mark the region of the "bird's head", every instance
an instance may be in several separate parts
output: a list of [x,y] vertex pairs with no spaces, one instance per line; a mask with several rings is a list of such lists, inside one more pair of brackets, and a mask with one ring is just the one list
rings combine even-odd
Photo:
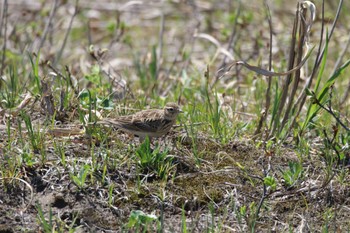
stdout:
[[169,120],[173,120],[176,119],[176,118],[178,114],[183,112],[180,108],[176,103],[174,103],[170,102],[172,103],[167,103],[164,108],[164,110],[165,118]]

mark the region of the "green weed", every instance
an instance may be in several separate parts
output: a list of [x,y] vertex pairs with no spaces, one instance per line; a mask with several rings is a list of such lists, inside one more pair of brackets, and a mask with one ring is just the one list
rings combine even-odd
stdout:
[[288,165],[289,169],[284,171],[280,171],[282,172],[282,176],[286,186],[289,188],[294,187],[300,180],[303,176],[303,168],[301,163],[297,162],[289,162]]
[[137,232],[149,232],[153,230],[154,232],[154,228],[153,226],[154,222],[157,223],[159,222],[158,217],[152,214],[147,214],[140,210],[135,210],[131,211],[127,225],[128,228],[130,229],[134,229],[136,233]]
[[76,176],[74,173],[70,173],[70,177],[73,182],[79,189],[81,191],[85,189],[87,184],[86,183],[87,176],[91,174],[91,169],[90,165],[86,164],[87,165],[82,166],[78,174]]
[[138,167],[142,173],[155,173],[157,177],[163,180],[167,180],[168,176],[172,173],[172,170],[176,167],[173,163],[173,156],[168,155],[168,149],[161,151],[161,147],[157,144],[155,148],[151,149],[150,139],[147,136],[143,143],[137,148],[135,152],[137,160]]

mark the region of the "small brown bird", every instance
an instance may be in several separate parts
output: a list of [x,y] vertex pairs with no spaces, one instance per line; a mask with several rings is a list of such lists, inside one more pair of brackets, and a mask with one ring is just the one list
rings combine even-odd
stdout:
[[122,130],[133,134],[139,136],[141,142],[143,141],[147,135],[150,139],[153,137],[159,137],[166,134],[171,128],[175,122],[178,114],[182,112],[182,111],[176,103],[167,103],[163,110],[157,109],[144,110],[131,115],[121,116],[114,119],[104,119],[98,122],[99,123],[112,125]]

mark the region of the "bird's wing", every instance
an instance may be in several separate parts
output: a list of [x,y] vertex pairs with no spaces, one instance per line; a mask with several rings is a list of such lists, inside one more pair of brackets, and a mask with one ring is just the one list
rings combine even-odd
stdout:
[[136,132],[141,131],[153,133],[154,132],[158,132],[158,130],[161,125],[159,120],[148,120],[141,118],[137,118],[131,119],[130,117],[126,116],[122,116],[115,119],[113,119],[105,118],[97,123],[110,125],[117,128],[122,129],[133,132]]
[[167,122],[166,120],[154,119],[137,119],[133,121],[133,126],[136,128],[140,131],[155,133],[157,133],[161,131],[164,126]]
[[133,115],[123,116],[118,117],[114,119],[110,119],[106,118],[98,123],[112,125],[118,128],[133,132],[157,133],[161,131],[167,125],[172,121],[163,119],[162,112],[158,111],[144,110]]
[[144,110],[133,115],[131,124],[134,129],[133,130],[148,132],[152,133],[154,132],[158,132],[159,130],[162,126],[162,113],[161,111],[149,110]]

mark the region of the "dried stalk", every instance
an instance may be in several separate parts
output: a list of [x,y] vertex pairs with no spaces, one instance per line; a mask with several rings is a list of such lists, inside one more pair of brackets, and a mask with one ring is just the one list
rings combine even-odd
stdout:
[[50,12],[49,18],[44,30],[43,34],[40,40],[39,46],[36,52],[36,53],[40,53],[39,52],[43,46],[45,42],[47,35],[51,26],[52,26],[52,22],[56,12],[59,0],[55,0]]
[[[3,5],[3,9],[1,17],[0,28],[0,38],[2,34],[2,29],[4,26],[4,40],[2,48],[2,54],[1,65],[0,76],[3,74],[5,66],[5,62],[6,56],[5,57],[6,52],[7,36],[7,22],[8,18],[7,16],[8,8],[8,4],[7,0],[4,0]],[[1,81],[0,83],[0,88],[1,86]]]
[[61,58],[65,47],[68,39],[68,37],[72,28],[72,26],[74,19],[78,13],[78,4],[79,0],[76,0],[74,11],[74,12],[69,23],[69,25],[65,35],[64,39],[62,43],[62,45],[58,52],[58,54],[55,58],[54,63],[53,61],[54,67],[57,63]]

